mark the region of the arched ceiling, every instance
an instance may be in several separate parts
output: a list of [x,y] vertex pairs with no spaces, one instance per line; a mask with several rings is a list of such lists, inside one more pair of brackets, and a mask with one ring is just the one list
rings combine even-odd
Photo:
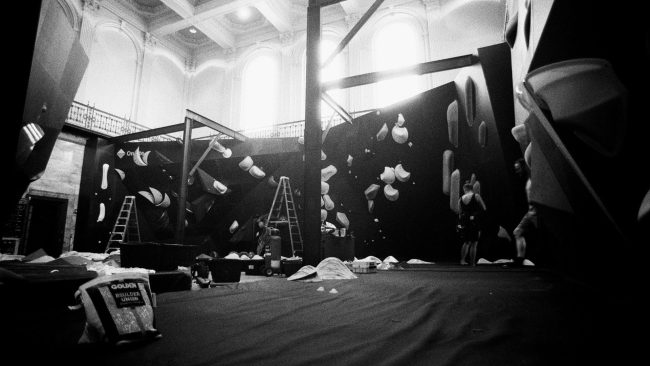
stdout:
[[[203,48],[233,49],[304,29],[306,24],[306,11],[309,0],[102,0],[102,2],[112,2],[141,19],[146,26],[144,30],[159,38],[166,38],[191,51]],[[485,32],[500,31],[503,27],[503,19],[496,9],[503,6],[505,0],[385,0],[380,9],[405,4],[432,5],[440,10],[449,28],[464,32],[470,31]],[[376,0],[345,0],[322,9],[321,20],[330,22],[344,19],[348,16],[360,17]],[[238,12],[244,8],[248,9],[248,17],[242,17]]]

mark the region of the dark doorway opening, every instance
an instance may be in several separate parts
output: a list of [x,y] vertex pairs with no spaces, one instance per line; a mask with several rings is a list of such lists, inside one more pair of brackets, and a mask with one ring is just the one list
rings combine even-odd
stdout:
[[27,255],[39,249],[43,249],[48,255],[56,258],[61,255],[63,246],[68,200],[66,199],[38,196],[29,196],[29,214],[27,226],[27,235],[25,241],[24,254]]

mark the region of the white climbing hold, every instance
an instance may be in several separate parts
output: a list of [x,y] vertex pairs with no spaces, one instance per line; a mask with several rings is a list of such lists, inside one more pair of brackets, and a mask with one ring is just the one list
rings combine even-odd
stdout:
[[396,125],[395,125],[392,130],[392,135],[393,139],[396,143],[401,144],[405,143],[408,139],[408,131],[406,127],[400,127]]
[[321,195],[323,195],[328,194],[329,188],[329,184],[325,182],[321,181]]
[[254,166],[249,169],[249,173],[255,178],[260,179],[264,177],[265,175],[265,174],[259,167],[255,166]]
[[395,172],[394,168],[390,167],[385,167],[383,172],[380,174],[380,178],[383,182],[387,184],[391,184],[394,183],[395,179]]
[[104,203],[100,203],[99,208],[99,214],[97,220],[97,222],[101,222],[104,220],[105,216],[105,207]]
[[343,226],[347,229],[349,228],[349,225],[350,223],[348,219],[346,214],[341,212],[337,212],[336,217],[337,222]]
[[401,182],[405,182],[409,180],[411,175],[411,173],[407,171],[403,168],[402,164],[398,164],[395,168],[395,175],[397,180]]
[[213,185],[213,186],[217,191],[220,194],[225,194],[227,191],[227,186],[216,180],[214,180]]
[[138,193],[141,195],[151,203],[153,204],[154,202],[154,198],[152,194],[150,192],[146,191],[139,191]]
[[229,230],[230,233],[234,233],[239,227],[239,224],[237,220],[234,220],[232,224],[230,225]]
[[391,186],[391,184],[386,184],[384,187],[384,193],[386,198],[390,201],[396,201],[399,197],[399,191]]
[[121,169],[114,168],[116,169],[113,169],[117,172],[120,177],[121,180],[124,180],[125,176],[124,170],[123,172]]
[[247,171],[252,167],[254,163],[251,157],[250,156],[246,156],[238,165],[242,170]]
[[380,188],[380,186],[376,184],[372,184],[364,191],[365,197],[369,200],[373,200],[376,196],[377,193]]
[[103,172],[102,171],[101,189],[104,190],[108,188],[108,184],[107,175],[109,167],[109,164],[103,164],[102,168]]
[[377,132],[376,137],[377,141],[381,141],[384,140],[384,139],[388,133],[388,128],[386,124],[387,123],[384,123],[381,129]]
[[330,196],[326,194],[327,195],[323,195],[324,205],[325,209],[329,211],[333,209],[335,206],[334,202],[331,200]]
[[331,165],[330,165],[321,170],[321,181],[328,181],[331,177],[337,173],[337,170],[335,166]]
[[398,117],[396,124],[397,126],[402,127],[405,122],[405,120],[402,114],[400,113],[399,112]]

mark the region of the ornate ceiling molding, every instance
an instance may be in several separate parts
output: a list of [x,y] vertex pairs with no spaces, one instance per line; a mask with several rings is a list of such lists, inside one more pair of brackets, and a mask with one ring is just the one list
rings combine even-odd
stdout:
[[93,12],[97,12],[101,8],[100,4],[101,0],[83,0],[83,9],[84,11]]
[[182,43],[191,48],[202,46],[211,43],[211,41],[208,37],[204,36],[200,38],[189,37],[185,35],[181,32],[177,32],[170,35],[171,38]]
[[233,15],[224,15],[226,16],[219,17],[217,21],[223,26],[231,32],[236,33],[240,33],[259,29],[264,27],[270,24],[266,18],[261,15],[254,20],[247,23],[241,23],[234,21],[230,18]]
[[158,15],[168,10],[168,9],[161,1],[157,6],[152,6],[145,4],[141,3],[136,0],[118,0],[128,6],[134,10],[140,13],[141,15],[149,17]]

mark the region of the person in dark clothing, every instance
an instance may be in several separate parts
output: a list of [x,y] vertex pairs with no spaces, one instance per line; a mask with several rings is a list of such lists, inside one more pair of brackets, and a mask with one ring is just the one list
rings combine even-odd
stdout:
[[[472,184],[468,181],[463,185],[464,194],[459,200],[459,213],[457,230],[463,243],[461,249],[460,265],[466,265],[471,264],[472,266],[476,265],[476,258],[477,246],[480,235],[480,222],[483,212],[487,208],[480,195],[474,192]],[[466,260],[468,253],[470,257],[469,263]]]

